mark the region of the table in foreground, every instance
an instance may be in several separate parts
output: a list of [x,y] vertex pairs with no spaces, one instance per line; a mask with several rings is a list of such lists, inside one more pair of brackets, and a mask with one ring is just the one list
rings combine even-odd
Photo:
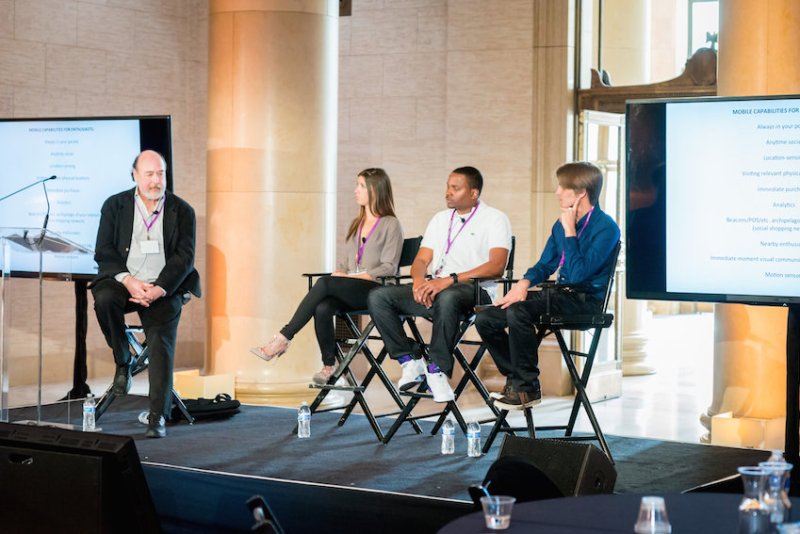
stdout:
[[[537,534],[632,533],[636,522],[641,498],[641,494],[621,494],[617,495],[600,495],[543,500],[516,504],[513,510],[510,528],[504,531],[495,531],[510,533],[533,532]],[[674,533],[729,534],[738,530],[738,508],[743,495],[735,494],[692,493],[665,496],[667,512]],[[462,517],[448,524],[440,530],[440,534],[462,534],[492,532],[486,528],[482,512],[477,512]],[[792,498],[792,521],[800,520],[800,498]]]

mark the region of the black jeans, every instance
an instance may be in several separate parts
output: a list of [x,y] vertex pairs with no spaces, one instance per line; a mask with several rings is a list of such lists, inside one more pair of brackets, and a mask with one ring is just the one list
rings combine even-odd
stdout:
[[130,295],[124,285],[111,278],[100,281],[93,286],[94,306],[99,324],[107,342],[112,350],[117,366],[129,365],[131,354],[125,332],[126,324],[123,315],[136,311],[140,318],[149,350],[148,365],[150,413],[161,414],[168,419],[171,411],[174,356],[177,334],[177,330],[182,308],[182,295],[176,294],[163,297],[155,301],[147,308],[129,301]]
[[[370,314],[392,359],[415,352],[414,341],[405,335],[401,316],[412,316],[432,318],[432,331],[428,351],[429,358],[447,375],[451,376],[453,368],[452,352],[460,321],[471,311],[475,304],[474,289],[472,284],[460,283],[446,288],[436,296],[430,309],[414,301],[412,285],[389,286],[383,287],[370,293],[368,300]],[[481,289],[481,304],[490,302],[488,294]]]
[[[533,291],[528,293],[527,300],[513,304],[504,310],[497,307],[488,308],[477,314],[475,325],[493,358],[500,372],[508,378],[513,390],[531,392],[539,387],[538,346],[535,324],[539,316],[547,311],[544,291]],[[600,312],[603,304],[580,293],[570,293],[554,291],[550,298],[550,312],[566,315]]]
[[321,352],[323,364],[327,366],[332,366],[336,364],[336,350],[335,329],[333,319],[338,312],[347,312],[367,309],[367,295],[374,289],[380,287],[379,283],[373,281],[355,278],[326,276],[319,278],[312,288],[301,301],[295,313],[287,325],[282,328],[280,333],[291,340],[313,317],[317,341]]

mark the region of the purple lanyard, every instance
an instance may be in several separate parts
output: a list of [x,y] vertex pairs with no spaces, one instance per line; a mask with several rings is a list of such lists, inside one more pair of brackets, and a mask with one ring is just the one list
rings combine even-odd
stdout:
[[[594,209],[594,205],[588,213],[586,217],[586,220],[580,231],[576,234],[578,235],[575,237],[579,239],[583,232],[587,227],[593,211]],[[565,261],[565,253],[563,250],[561,258],[559,265],[559,268],[562,267]]]
[[138,202],[135,202],[137,209],[141,215],[147,232],[148,240],[150,230],[160,216],[162,210],[161,208],[163,204],[164,200],[164,196],[162,196],[154,211],[150,216],[149,222]]
[[451,237],[452,231],[452,227],[457,209],[453,209],[450,220],[447,237],[447,245],[443,254],[439,262],[439,265],[433,274],[437,276],[442,272],[445,262],[450,250],[456,239],[467,224],[475,214],[479,206],[480,202],[478,201],[467,219],[463,223],[461,227],[456,234],[457,235]]
[[456,234],[456,235],[451,238],[453,221],[457,210],[455,208],[451,215],[448,231],[447,240],[447,246],[444,253],[444,257],[447,256],[453,244],[464,228],[471,219],[476,213],[479,206],[480,202],[478,201],[467,219],[463,223],[461,227]]
[[366,238],[362,240],[361,236],[361,232],[365,221],[365,219],[361,221],[358,230],[358,238],[359,244],[357,254],[357,261],[356,263],[357,267],[360,267],[362,258],[364,251],[366,245],[372,235],[376,229],[381,219],[380,215],[376,220]]

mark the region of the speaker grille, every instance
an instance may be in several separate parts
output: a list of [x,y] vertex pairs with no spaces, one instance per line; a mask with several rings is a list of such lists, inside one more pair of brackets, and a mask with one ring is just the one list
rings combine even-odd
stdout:
[[579,443],[553,439],[536,439],[507,435],[504,440],[498,457],[511,455],[523,458],[535,465],[541,471],[566,495],[571,496],[612,492],[617,476],[613,466],[602,452],[591,444]]

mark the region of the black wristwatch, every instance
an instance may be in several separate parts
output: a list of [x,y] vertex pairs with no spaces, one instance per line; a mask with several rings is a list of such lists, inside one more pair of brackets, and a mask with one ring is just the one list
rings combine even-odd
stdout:
[[456,273],[452,273],[449,275],[453,280],[455,285],[459,283],[458,276]]

